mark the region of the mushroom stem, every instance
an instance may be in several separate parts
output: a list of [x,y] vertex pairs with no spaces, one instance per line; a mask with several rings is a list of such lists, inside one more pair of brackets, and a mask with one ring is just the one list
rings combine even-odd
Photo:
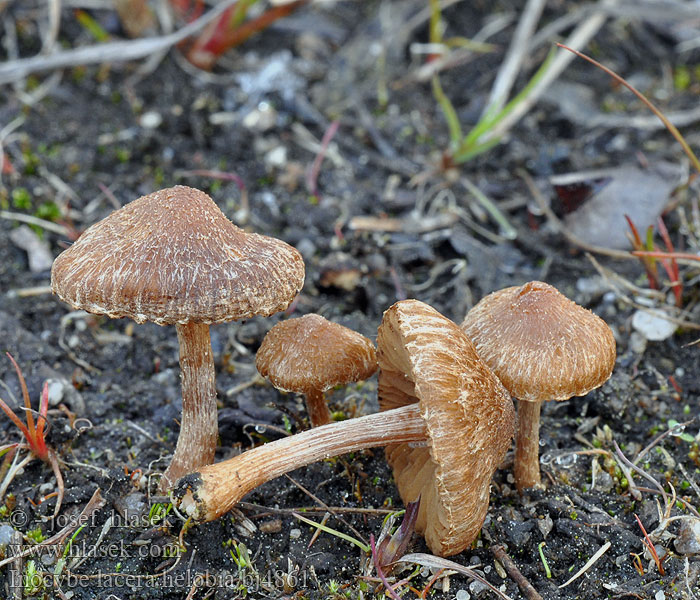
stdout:
[[196,323],[176,324],[178,338],[181,374],[182,404],[181,428],[173,458],[162,478],[159,487],[161,491],[167,491],[177,479],[206,465],[213,463],[218,435],[218,426],[215,383],[215,371],[209,331],[209,325]]
[[249,492],[265,482],[308,464],[345,453],[373,447],[402,442],[418,442],[427,439],[427,429],[418,404],[412,404],[403,407],[311,429],[292,436],[268,443],[216,464],[204,467],[197,472],[183,477],[173,488],[173,502],[183,514],[198,522],[214,520],[227,512]]
[[528,488],[539,486],[541,482],[539,463],[539,436],[540,414],[542,402],[537,402],[518,400],[516,444],[514,463],[514,475],[516,487],[519,492]]
[[331,423],[332,419],[331,414],[326,401],[324,392],[319,390],[307,390],[305,394],[307,411],[308,412],[312,427],[317,427]]

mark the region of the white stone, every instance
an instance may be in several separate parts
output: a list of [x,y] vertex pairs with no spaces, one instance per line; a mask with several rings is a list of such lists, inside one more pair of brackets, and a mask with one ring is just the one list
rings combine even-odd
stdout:
[[676,324],[667,319],[667,315],[662,309],[650,309],[648,310],[637,310],[633,316],[632,321],[632,327],[650,341],[661,341],[670,338],[677,328]]

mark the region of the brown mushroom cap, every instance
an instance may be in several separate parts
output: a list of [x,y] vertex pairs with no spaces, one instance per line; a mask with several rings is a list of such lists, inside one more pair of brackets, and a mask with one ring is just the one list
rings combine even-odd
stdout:
[[470,310],[461,326],[474,343],[479,355],[490,367],[514,397],[524,401],[539,402],[553,399],[562,400],[585,394],[601,385],[609,378],[615,364],[616,346],[611,329],[601,318],[567,298],[551,285],[536,280],[521,286],[510,287],[489,294]]
[[479,357],[469,339],[458,326],[429,306],[414,299],[396,303],[386,311],[378,331],[379,399],[382,411],[417,402],[427,425],[428,447],[417,447],[408,443],[393,444],[386,449],[387,460],[392,467],[399,492],[405,504],[422,498],[415,530],[424,534],[427,544],[434,553],[442,556],[455,554],[465,549],[478,535],[487,511],[491,477],[505,455],[514,432],[514,409],[509,393]]
[[87,229],[74,244],[54,261],[51,280],[53,292],[73,307],[114,318],[129,317],[140,323],[148,320],[158,324],[213,323],[246,318],[256,315],[267,316],[286,308],[304,284],[304,261],[294,248],[277,239],[245,232],[229,221],[206,193],[183,185],[157,191],[133,201]]
[[277,389],[293,392],[325,391],[333,387],[369,378],[377,369],[377,360],[374,345],[368,338],[344,326],[331,322],[318,314],[308,314],[301,317],[279,322],[267,333],[256,355],[256,366],[261,375],[268,378]]

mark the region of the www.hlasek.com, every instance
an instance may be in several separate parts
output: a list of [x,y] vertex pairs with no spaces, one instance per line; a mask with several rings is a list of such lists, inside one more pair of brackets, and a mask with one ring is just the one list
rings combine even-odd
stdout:
[[253,593],[258,592],[288,592],[307,589],[307,574],[303,571],[289,573],[281,570],[261,573],[248,571],[226,572],[216,574],[192,572],[188,569],[183,571],[171,572],[158,575],[137,575],[126,573],[96,573],[88,574],[63,573],[57,575],[49,571],[36,571],[29,575],[11,571],[7,574],[10,589],[49,589],[56,584],[65,590],[81,588],[86,589],[116,589],[121,588],[134,590],[146,588],[160,589],[197,587],[197,589],[223,589],[239,592]]

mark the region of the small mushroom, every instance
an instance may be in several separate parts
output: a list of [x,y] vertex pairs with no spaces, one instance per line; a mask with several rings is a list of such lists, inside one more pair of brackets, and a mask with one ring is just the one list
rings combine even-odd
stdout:
[[565,400],[575,396],[581,396],[602,385],[611,376],[616,356],[615,339],[610,328],[601,318],[565,297],[555,288],[543,282],[533,281],[521,286],[510,287],[492,293],[484,298],[470,310],[461,326],[473,341],[480,356],[500,379],[512,395],[519,400],[514,473],[516,486],[519,491],[540,484],[539,453],[539,421],[542,402],[550,400]]
[[256,367],[261,375],[268,378],[278,390],[305,394],[308,413],[313,427],[331,423],[331,416],[323,393],[333,387],[367,379],[377,370],[377,360],[374,346],[368,338],[339,324],[331,322],[318,314],[308,314],[301,317],[279,322],[266,335],[256,355]]
[[386,311],[379,330],[380,400],[385,411],[319,427],[257,447],[231,459],[206,467],[179,480],[173,489],[173,502],[183,514],[197,521],[210,521],[226,513],[250,491],[268,480],[300,467],[325,458],[374,446],[392,445],[388,450],[402,497],[410,502],[423,493],[417,527],[434,553],[444,555],[458,553],[477,536],[487,508],[490,477],[506,451],[513,433],[514,409],[508,392],[477,356],[473,346],[461,329],[429,306],[412,299],[396,304]]
[[179,477],[213,461],[217,440],[217,418],[214,364],[209,332],[209,324],[247,318],[257,315],[267,316],[286,308],[303,285],[304,265],[300,254],[292,247],[277,239],[244,232],[227,219],[210,197],[198,190],[183,185],[158,191],[133,201],[87,229],[72,246],[57,257],[52,267],[51,282],[53,292],[73,307],[113,318],[129,317],[139,323],[151,321],[161,325],[175,325],[179,341],[183,404],[181,428],[174,456],[160,483],[163,491]]

